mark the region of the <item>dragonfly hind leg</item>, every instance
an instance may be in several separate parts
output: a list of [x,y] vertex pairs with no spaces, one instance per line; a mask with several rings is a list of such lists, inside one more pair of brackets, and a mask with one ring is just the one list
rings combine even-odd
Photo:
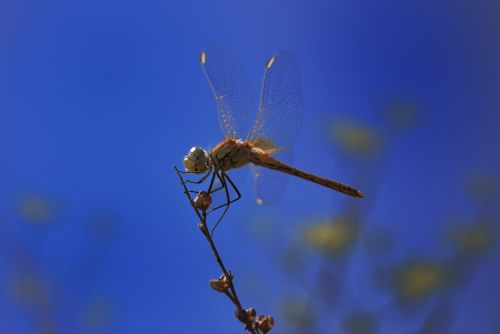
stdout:
[[[223,187],[225,191],[226,199],[226,203],[218,206],[212,209],[209,213],[219,209],[224,208],[223,212],[214,226],[211,231],[211,237],[219,224],[222,220],[229,208],[230,204],[235,202],[241,199],[241,194],[234,183],[231,179],[225,172],[221,172],[221,176],[216,172],[217,176]],[[231,199],[226,180],[227,180],[232,188],[236,192],[237,198]]]

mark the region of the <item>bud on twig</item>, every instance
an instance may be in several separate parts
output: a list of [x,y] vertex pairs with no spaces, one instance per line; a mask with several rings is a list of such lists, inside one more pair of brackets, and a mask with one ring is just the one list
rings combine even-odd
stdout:
[[274,324],[274,320],[272,316],[268,315],[269,316],[262,316],[262,315],[258,317],[256,321],[257,324],[259,329],[265,333],[269,332],[272,328]]
[[252,307],[246,310],[247,316],[248,314],[249,321],[253,322],[255,320],[256,314],[256,309]]
[[235,311],[235,315],[243,324],[247,324],[251,321],[249,321],[249,317],[248,313],[244,310],[240,309],[238,309]]
[[[233,274],[227,271],[213,240],[207,226],[207,210],[212,204],[212,199],[209,192],[204,191],[200,191],[194,199],[190,196],[193,191],[188,190],[186,183],[182,176],[180,171],[174,166],[182,185],[184,192],[200,221],[198,227],[204,235],[209,243],[213,253],[221,270],[224,274],[217,279],[210,280],[210,285],[215,291],[224,293],[238,309],[235,311],[235,315],[241,322],[245,324],[245,330],[253,334],[259,333],[256,320],[256,312],[254,308],[250,308],[246,310],[242,309],[241,304],[236,293],[236,290],[233,284]],[[263,327],[267,332],[272,326],[273,321],[266,318],[261,321]]]
[[243,323],[248,326],[245,327],[249,329],[249,326],[254,326],[252,325],[254,321],[256,316],[256,312],[255,308],[251,307],[246,310],[241,309],[237,309],[235,312],[236,317]]
[[193,202],[196,208],[201,210],[204,212],[209,208],[212,203],[212,199],[209,193],[205,191],[200,191],[194,199]]
[[219,292],[224,292],[228,290],[229,288],[229,279],[224,275],[226,274],[222,274],[218,279],[214,279],[210,280],[210,286],[215,290]]

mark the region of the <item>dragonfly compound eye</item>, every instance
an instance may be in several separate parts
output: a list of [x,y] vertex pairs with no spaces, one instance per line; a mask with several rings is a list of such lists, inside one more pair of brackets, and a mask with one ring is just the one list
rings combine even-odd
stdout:
[[185,169],[190,172],[199,173],[205,172],[208,168],[208,153],[203,149],[199,147],[193,147],[185,157],[183,161]]

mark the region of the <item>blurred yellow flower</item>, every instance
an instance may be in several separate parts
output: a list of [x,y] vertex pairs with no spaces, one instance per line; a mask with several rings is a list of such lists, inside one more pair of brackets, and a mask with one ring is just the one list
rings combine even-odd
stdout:
[[18,206],[18,212],[22,219],[26,222],[39,224],[42,223],[46,223],[53,219],[57,214],[57,210],[58,212],[56,201],[53,199],[43,195],[35,193],[28,192],[22,194],[19,201]]
[[304,231],[304,239],[308,246],[314,249],[329,253],[337,253],[346,250],[354,241],[357,235],[358,228],[356,223],[346,218],[339,218],[332,222],[322,222],[310,225]]
[[13,297],[25,307],[40,306],[45,302],[47,297],[44,290],[44,284],[42,280],[38,276],[32,275],[22,275],[15,278],[10,285],[9,289]]
[[381,140],[379,134],[374,131],[375,130],[366,125],[350,121],[334,121],[330,131],[330,138],[334,144],[339,146],[344,152],[360,157],[371,157],[379,152],[381,148]]
[[481,254],[487,252],[491,247],[494,241],[494,236],[495,234],[491,225],[486,222],[481,222],[473,225],[456,228],[450,232],[450,239],[459,252],[469,254]]
[[395,288],[398,294],[402,299],[411,300],[429,296],[443,286],[447,277],[447,273],[445,269],[438,265],[428,262],[419,262],[404,266],[396,276],[395,282]]

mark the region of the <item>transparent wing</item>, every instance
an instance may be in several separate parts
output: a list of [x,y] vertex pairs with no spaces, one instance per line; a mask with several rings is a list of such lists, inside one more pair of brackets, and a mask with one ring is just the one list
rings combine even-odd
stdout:
[[[254,191],[256,198],[256,203],[260,205],[264,204],[265,205],[274,203],[280,198],[285,189],[289,177],[287,174],[262,167],[254,165],[252,165],[252,168]],[[293,149],[289,149],[280,151],[273,155],[276,158],[282,161],[290,164],[293,160]]]
[[208,47],[200,53],[200,62],[216,101],[220,126],[223,133],[226,138],[240,138],[247,133],[249,127],[252,96],[252,90],[250,80],[243,67],[229,52],[219,47]]
[[293,56],[290,52],[284,51],[275,56],[271,57],[266,64],[265,70],[262,83],[260,101],[255,123],[254,127],[248,139],[250,141],[264,140],[273,144],[273,146],[281,150],[291,147],[296,141],[299,134],[302,121],[302,98],[300,78],[300,73],[296,62]]
[[[302,121],[302,98],[300,78],[300,73],[296,61],[291,53],[284,51],[269,59],[266,65],[262,83],[260,101],[254,126],[248,138],[254,145],[271,154],[279,160],[288,164],[293,164],[293,146],[298,138]],[[266,204],[273,203],[280,197],[286,186],[288,175],[257,166],[253,166],[254,186],[257,204]]]

